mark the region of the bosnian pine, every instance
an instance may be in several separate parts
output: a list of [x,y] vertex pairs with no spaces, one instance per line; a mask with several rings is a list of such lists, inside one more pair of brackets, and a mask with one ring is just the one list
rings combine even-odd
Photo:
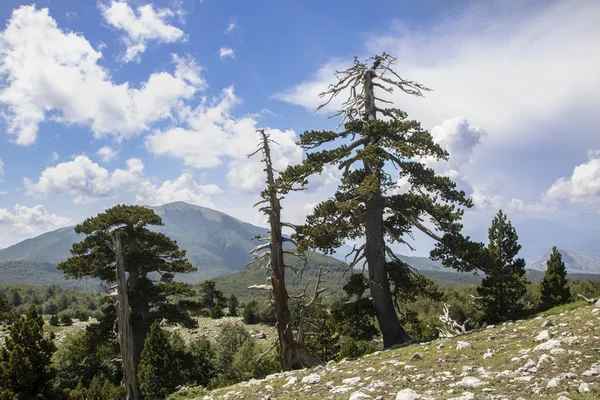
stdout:
[[552,252],[547,262],[547,267],[544,279],[541,284],[541,297],[542,303],[545,308],[549,308],[566,303],[570,300],[571,296],[570,290],[568,286],[566,267],[562,259],[562,256],[557,247],[553,247]]
[[[429,89],[418,83],[403,79],[391,68],[396,60],[385,52],[362,63],[357,58],[349,69],[336,73],[338,81],[320,95],[327,98],[326,105],[338,95],[349,94],[337,115],[343,118],[343,131],[308,131],[302,134],[299,143],[307,153],[302,165],[288,167],[282,174],[280,187],[284,190],[293,190],[293,184],[306,184],[311,175],[321,173],[326,166],[337,166],[342,172],[341,182],[334,196],[318,204],[296,236],[299,240],[300,249],[313,248],[329,253],[349,239],[355,241],[364,240],[364,244],[355,246],[350,255],[352,266],[367,264],[370,290],[385,347],[413,341],[401,325],[394,305],[409,300],[419,293],[431,289],[431,283],[395,255],[389,244],[394,243],[404,244],[413,249],[407,240],[417,229],[437,242],[431,255],[446,265],[465,270],[475,268],[474,256],[480,254],[482,245],[473,243],[461,235],[463,208],[471,207],[472,203],[450,178],[436,174],[421,159],[447,160],[448,155],[421,126],[419,122],[408,119],[406,112],[396,108],[386,108],[391,102],[383,97],[397,89],[409,95],[421,96]],[[402,188],[391,174],[395,167],[400,181],[407,182]]]

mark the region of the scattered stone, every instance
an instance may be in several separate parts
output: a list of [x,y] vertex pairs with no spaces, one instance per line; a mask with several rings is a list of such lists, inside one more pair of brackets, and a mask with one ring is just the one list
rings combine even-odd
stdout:
[[600,313],[600,308],[596,308],[592,309],[592,315],[594,315]]
[[487,349],[486,353],[483,354],[483,358],[486,359],[490,358],[494,355],[492,351],[489,349]]
[[585,394],[590,392],[590,390],[589,386],[586,382],[582,382],[579,386],[578,388],[578,392],[582,394]]
[[558,326],[564,328],[568,326],[568,323],[559,323]]
[[315,384],[319,383],[321,379],[320,375],[316,374],[313,373],[303,378],[301,382],[307,384]]
[[347,385],[357,385],[359,381],[360,383],[361,377],[354,377],[352,378],[346,378],[342,380],[342,384]]
[[556,400],[571,400],[571,399],[565,396],[561,396]]
[[330,393],[344,393],[352,390],[355,388],[348,386],[336,386],[338,387],[333,387],[330,391]]
[[286,382],[283,386],[285,388],[293,385],[297,382],[298,378],[294,376],[292,376],[288,378]]
[[396,400],[418,400],[422,397],[420,395],[413,390],[408,388],[402,390],[398,392],[396,396]]
[[544,330],[540,332],[539,333],[534,340],[537,342],[548,341],[551,337],[549,330]]
[[421,360],[419,359],[423,359],[423,354],[418,352],[414,353],[410,358],[410,360],[416,359]]
[[468,342],[462,341],[458,341],[457,343],[456,350],[460,350],[471,347],[470,343]]
[[444,343],[441,343],[435,348],[439,349],[443,349],[445,347]]
[[361,400],[372,399],[372,397],[371,396],[359,391],[352,393],[350,397],[349,396],[349,400]]
[[495,328],[495,325],[489,325],[485,328],[487,329],[491,329]]
[[548,351],[552,349],[559,348],[561,347],[561,340],[551,339],[546,342],[539,345],[534,348],[533,351]]
[[600,298],[595,304],[596,309],[597,308],[600,308]]
[[591,370],[587,370],[582,373],[582,376],[587,377],[592,377],[597,376],[599,375],[599,371],[595,369],[589,369]]
[[562,348],[554,348],[550,350],[550,353],[553,355],[557,355],[562,354],[566,352],[566,350]]
[[461,396],[453,398],[447,399],[450,400],[474,400],[475,398],[475,397],[474,393],[470,392],[464,392]]
[[556,379],[552,378],[554,379],[549,380],[546,386],[546,389],[554,389],[559,387],[559,383]]
[[555,358],[546,354],[544,354],[540,356],[540,357],[537,364],[538,367],[542,364],[546,362],[550,363],[554,363],[555,362]]
[[472,388],[487,384],[487,382],[483,382],[479,379],[475,377],[471,377],[467,376],[468,377],[465,377],[460,381],[456,383],[457,386],[464,387]]
[[547,327],[553,327],[554,325],[551,321],[547,320],[543,322],[541,326],[542,328]]
[[261,331],[259,332],[254,336],[258,339],[265,339],[267,336],[265,332]]

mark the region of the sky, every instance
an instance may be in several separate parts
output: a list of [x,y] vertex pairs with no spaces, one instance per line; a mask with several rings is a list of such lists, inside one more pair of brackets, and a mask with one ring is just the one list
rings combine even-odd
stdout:
[[[158,0],[152,3],[140,0],[42,0],[35,2],[4,0],[0,6],[0,146],[0,248],[53,229],[77,223],[117,203],[157,205],[179,200],[216,209],[253,224],[265,225],[265,218],[253,207],[265,182],[259,157],[245,158],[258,144],[256,129],[265,128],[279,144],[273,151],[277,169],[300,162],[304,155],[295,142],[304,130],[335,130],[340,122],[331,118],[339,101],[315,113],[322,100],[318,95],[335,81],[334,70],[348,68],[355,56],[364,59],[384,51],[399,59],[394,69],[404,78],[417,81],[433,89],[421,99],[397,92],[389,98],[411,118],[418,120],[451,155],[447,163],[430,163],[439,173],[452,177],[476,204],[464,213],[465,230],[484,237],[494,214],[502,207],[511,220],[546,219],[571,227],[594,228],[600,221],[600,30],[600,2],[593,0],[404,1],[390,0],[328,2],[308,0]],[[340,175],[333,167],[311,181],[307,191],[290,195],[284,201],[284,219],[300,223],[315,204],[333,194]],[[426,255],[429,246],[424,242],[415,255]]]

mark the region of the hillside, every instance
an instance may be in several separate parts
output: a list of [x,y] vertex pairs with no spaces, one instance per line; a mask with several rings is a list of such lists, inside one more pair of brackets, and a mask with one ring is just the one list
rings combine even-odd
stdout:
[[353,361],[330,362],[312,369],[272,374],[263,379],[245,382],[212,391],[189,389],[172,395],[170,399],[273,399],[284,400],[318,398],[353,400],[380,399],[415,400],[484,400],[545,398],[550,399],[571,400],[600,398],[600,386],[597,338],[600,334],[600,309],[580,302],[553,309],[535,318],[488,327],[466,335],[408,346],[395,350],[379,351]]
[[[600,274],[600,260],[593,259],[575,251],[563,249],[559,249],[560,252],[567,271],[569,273],[594,274]],[[534,270],[545,271],[547,266],[546,263],[550,256],[551,252],[548,252],[547,254],[532,261],[527,263],[527,267]]]

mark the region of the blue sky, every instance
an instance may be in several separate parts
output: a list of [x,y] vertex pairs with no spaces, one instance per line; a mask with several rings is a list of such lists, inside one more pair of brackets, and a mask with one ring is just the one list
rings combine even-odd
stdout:
[[[394,94],[395,104],[420,121],[451,154],[448,164],[430,163],[438,172],[453,177],[477,205],[465,214],[465,227],[471,232],[484,233],[494,213],[502,207],[515,222],[535,217],[587,228],[598,226],[600,206],[600,102],[599,3],[595,1],[378,1],[366,2],[169,0],[161,1],[39,1],[35,3],[5,0],[0,8],[0,112],[0,247],[86,218],[118,202],[156,204],[179,200],[219,209],[251,223],[264,224],[264,219],[252,208],[263,181],[258,160],[245,160],[256,141],[255,128],[267,128],[281,145],[274,154],[279,168],[303,159],[294,142],[304,129],[335,129],[337,122],[328,118],[337,104],[313,114],[320,101],[318,93],[334,81],[333,70],[346,67],[355,56],[363,58],[385,51],[398,57],[397,72],[435,89],[423,99]],[[331,194],[340,175],[331,169],[311,183],[311,191],[286,198],[285,211],[289,220],[300,222],[315,203]],[[417,253],[426,254],[426,244]]]

